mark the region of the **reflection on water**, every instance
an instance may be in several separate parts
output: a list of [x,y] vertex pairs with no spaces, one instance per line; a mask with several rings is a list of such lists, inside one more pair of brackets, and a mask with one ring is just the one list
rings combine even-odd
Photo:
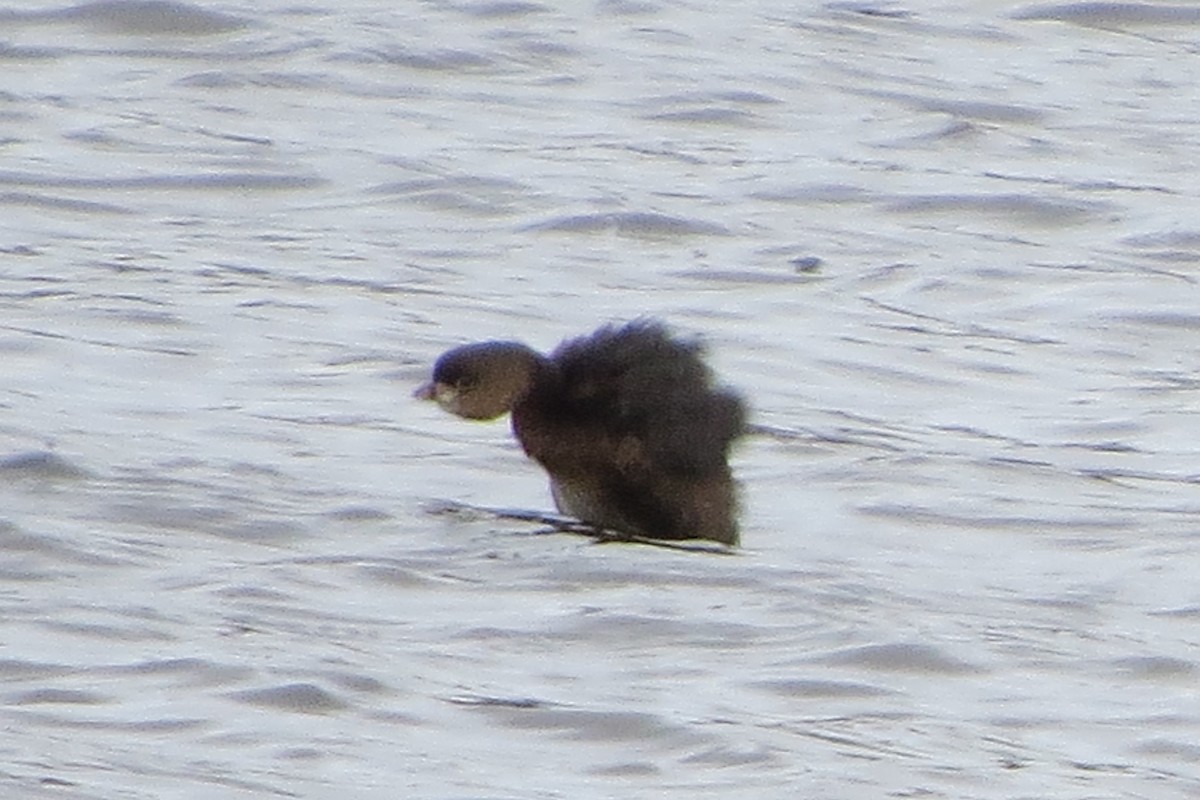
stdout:
[[[4,9],[0,263],[0,497],[5,796],[190,797],[207,793],[446,797],[755,794],[845,797],[1116,795],[1196,796],[1196,559],[1198,342],[1194,162],[1198,106],[1191,9],[1158,4],[1046,3],[1001,9],[985,3],[926,11],[860,3],[708,9],[648,3],[295,6],[109,0]],[[525,460],[503,424],[465,426],[408,398],[439,352],[462,341],[517,337],[542,350],[609,320],[646,314],[707,337],[718,373],[748,393],[756,419],[734,462],[746,499],[742,549],[733,558],[592,540],[465,508],[551,509],[544,476]]]

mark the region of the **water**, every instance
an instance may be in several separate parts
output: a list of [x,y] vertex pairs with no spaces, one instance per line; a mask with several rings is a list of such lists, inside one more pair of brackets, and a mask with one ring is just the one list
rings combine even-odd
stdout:
[[[0,9],[0,410],[0,707],[4,797],[600,798],[605,797],[1200,797],[1200,640],[1199,293],[1197,13],[1188,6],[1136,4],[661,3],[177,3],[106,0],[77,6],[29,1]],[[758,428],[734,459],[745,488],[744,550],[732,557],[593,543],[446,505],[549,509],[546,483],[500,425],[467,425],[409,398],[438,352],[460,342],[503,336],[548,349],[607,320],[652,314],[708,339],[719,374],[750,395]]]

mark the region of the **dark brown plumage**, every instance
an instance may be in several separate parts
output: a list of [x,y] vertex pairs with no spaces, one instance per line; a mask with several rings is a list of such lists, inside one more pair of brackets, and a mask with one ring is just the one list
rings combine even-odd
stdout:
[[730,446],[744,431],[746,411],[740,396],[731,389],[715,386],[698,340],[673,337],[660,322],[641,320],[621,326],[605,326],[589,336],[566,341],[546,358],[519,342],[489,342],[467,345],[448,351],[436,362],[432,381],[416,391],[419,397],[435,400],[446,410],[469,419],[493,419],[511,410],[513,429],[525,452],[547,470],[558,510],[601,527],[652,538],[669,539],[701,538],[733,545],[738,543],[736,490],[727,461]]

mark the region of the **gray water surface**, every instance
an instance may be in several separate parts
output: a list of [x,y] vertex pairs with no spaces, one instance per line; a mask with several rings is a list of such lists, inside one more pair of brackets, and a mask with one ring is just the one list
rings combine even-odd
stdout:
[[[498,2],[97,2],[74,5],[29,0],[0,7],[0,778],[4,798],[971,798],[1194,798],[1200,796],[1200,216],[1200,19],[1190,6],[1141,3],[878,3]],[[734,557],[602,544],[450,505],[550,510],[545,481],[500,424],[468,425],[410,398],[441,350],[469,340],[516,337],[545,350],[606,321],[651,314],[707,339],[717,371],[751,398],[756,429],[735,454],[745,497],[742,550]]]

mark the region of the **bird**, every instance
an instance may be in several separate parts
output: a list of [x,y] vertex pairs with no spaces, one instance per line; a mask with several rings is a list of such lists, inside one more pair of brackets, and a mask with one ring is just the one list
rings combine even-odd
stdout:
[[717,384],[704,359],[705,347],[698,338],[676,336],[658,319],[642,318],[623,324],[606,324],[591,334],[565,341],[547,356],[517,341],[489,341],[463,345],[443,353],[434,364],[432,378],[413,394],[467,420],[492,420],[511,412],[511,427],[524,452],[546,470],[557,509],[592,526],[632,536],[665,540],[703,539],[737,547],[739,543],[737,487],[728,463],[731,445],[746,432],[747,406],[737,390]]

